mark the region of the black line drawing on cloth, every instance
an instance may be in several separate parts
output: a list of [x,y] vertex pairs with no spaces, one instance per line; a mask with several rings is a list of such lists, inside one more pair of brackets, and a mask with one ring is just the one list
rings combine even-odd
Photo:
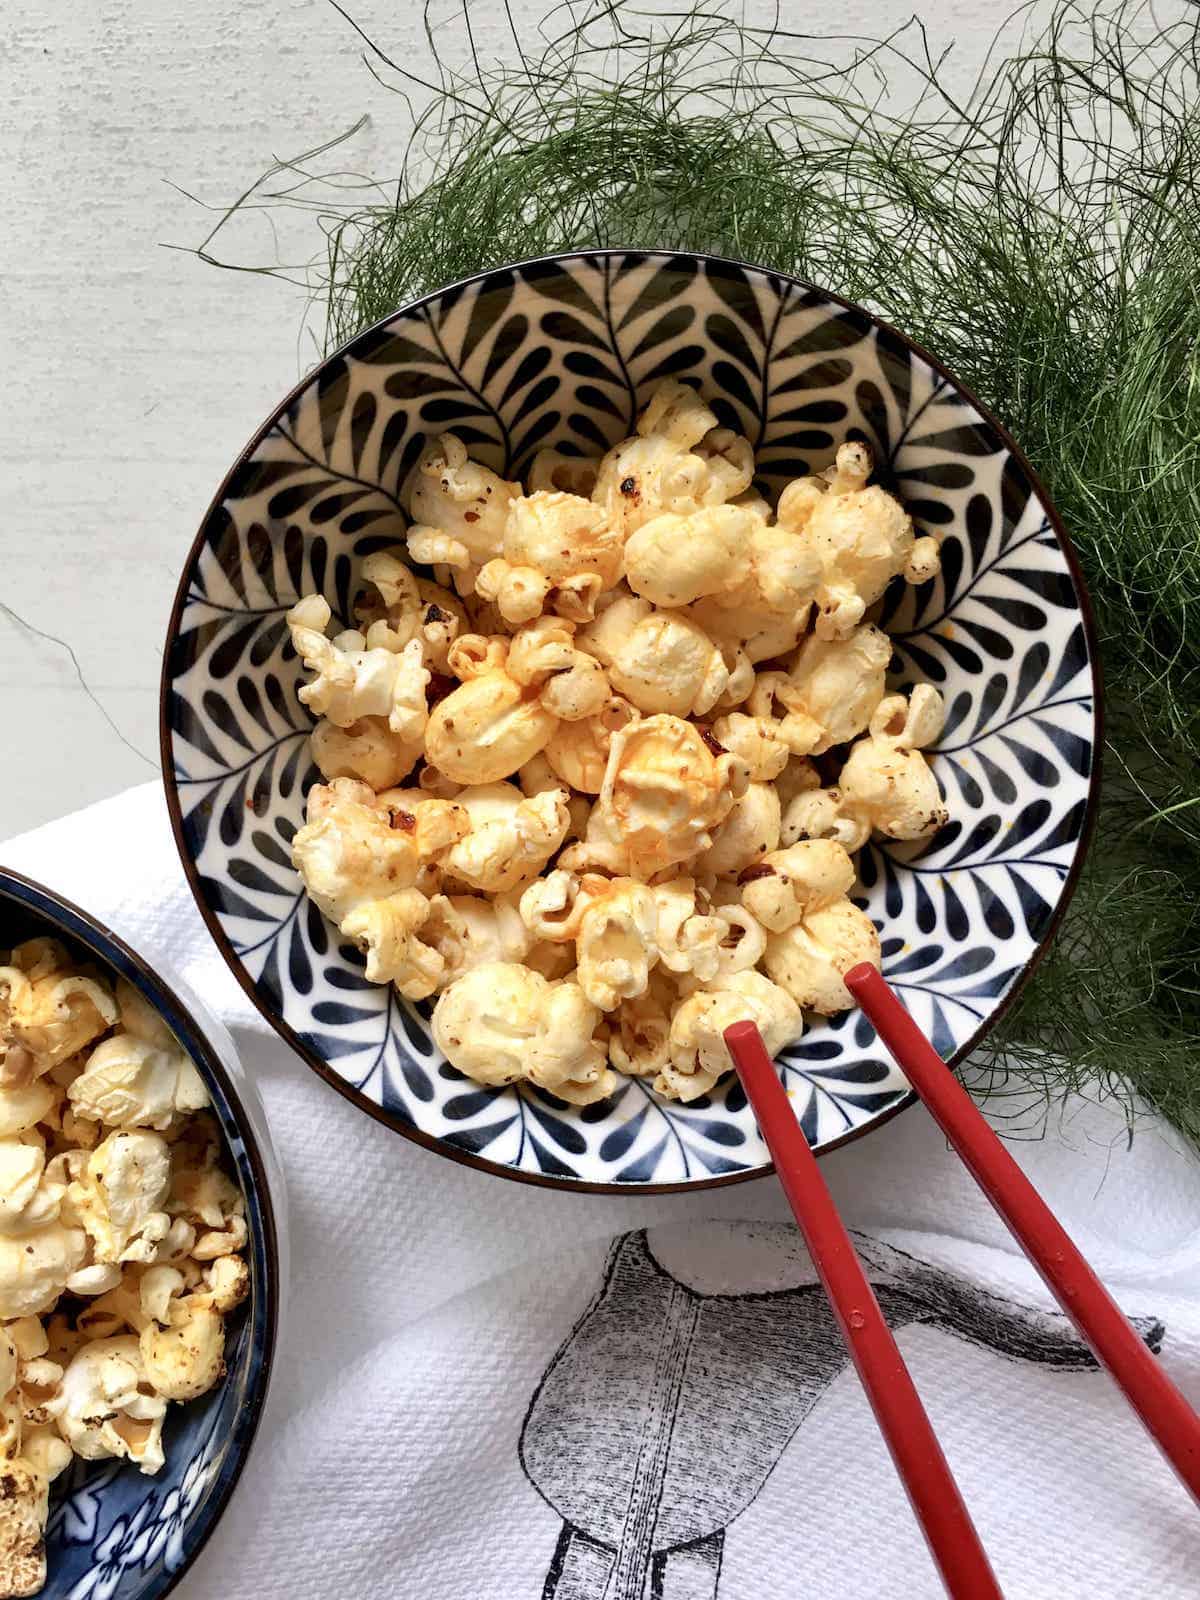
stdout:
[[[726,1529],[754,1500],[796,1431],[849,1359],[808,1260],[784,1288],[748,1293],[726,1284],[717,1293],[682,1282],[655,1257],[643,1229],[615,1240],[599,1292],[545,1372],[529,1405],[518,1448],[526,1478],[564,1522],[542,1591],[542,1600],[717,1600]],[[1011,1360],[1073,1370],[1097,1367],[1063,1315],[1000,1298],[949,1272],[862,1234],[854,1237],[890,1326],[932,1325]],[[739,1226],[739,1235],[795,1264],[798,1234],[786,1225]],[[1137,1319],[1142,1338],[1158,1354],[1166,1330],[1159,1320]]]

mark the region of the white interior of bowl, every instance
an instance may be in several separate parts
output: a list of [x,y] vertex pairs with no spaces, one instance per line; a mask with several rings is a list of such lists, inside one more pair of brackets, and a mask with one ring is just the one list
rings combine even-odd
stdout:
[[[943,576],[922,588],[888,593],[881,620],[895,641],[894,682],[933,681],[949,706],[935,765],[953,820],[929,848],[874,844],[861,854],[861,900],[881,929],[885,972],[946,1058],[960,1052],[1002,1005],[1048,931],[1085,834],[1094,732],[1093,676],[1078,592],[1047,508],[1001,437],[936,369],[863,314],[775,274],[692,258],[612,252],[534,263],[483,276],[404,311],[325,364],[249,450],[209,517],[188,569],[167,665],[164,707],[182,846],[199,900],[235,969],[310,1060],[368,1109],[453,1153],[535,1178],[614,1185],[701,1183],[762,1168],[766,1153],[736,1081],[688,1107],[665,1103],[634,1078],[612,1100],[578,1111],[533,1088],[492,1090],[468,1082],[439,1059],[420,1009],[363,979],[361,962],[306,900],[288,855],[312,769],[298,665],[282,617],[301,592],[323,591],[337,616],[348,619],[362,556],[401,539],[406,525],[396,492],[425,437],[451,428],[491,467],[518,477],[542,444],[593,456],[630,431],[636,410],[666,375],[694,383],[725,421],[752,439],[765,491],[827,464],[847,435],[868,439],[883,480],[943,542]],[[871,1124],[904,1098],[907,1086],[857,1012],[814,1024],[783,1060],[784,1079],[811,1143],[823,1147]]]

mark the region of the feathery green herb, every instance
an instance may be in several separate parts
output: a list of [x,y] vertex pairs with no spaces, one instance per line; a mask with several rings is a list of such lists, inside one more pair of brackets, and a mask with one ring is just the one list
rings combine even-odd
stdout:
[[1049,488],[1077,546],[1095,607],[1107,693],[1106,780],[1097,836],[1065,928],[1015,1009],[979,1052],[968,1074],[978,1093],[1014,1095],[1026,1127],[1031,1085],[1043,1112],[1068,1090],[1149,1100],[1193,1139],[1200,1138],[1200,577],[1200,12],[1163,26],[1147,6],[1060,2],[1045,30],[993,64],[966,97],[955,97],[948,65],[916,22],[886,41],[848,43],[738,25],[716,1],[655,13],[623,0],[577,3],[550,12],[536,41],[516,38],[510,63],[452,71],[429,32],[428,74],[409,73],[368,40],[363,57],[380,83],[424,101],[390,186],[318,173],[323,150],[271,169],[222,220],[200,250],[214,261],[213,239],[238,210],[299,206],[312,212],[326,235],[322,257],[301,275],[322,312],[329,349],[423,291],[491,266],[572,247],[620,245],[707,250],[790,271],[874,308],[936,352],[1010,426]]

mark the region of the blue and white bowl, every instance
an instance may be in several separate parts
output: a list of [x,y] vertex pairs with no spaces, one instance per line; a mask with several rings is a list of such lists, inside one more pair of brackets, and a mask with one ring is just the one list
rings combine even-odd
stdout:
[[145,1476],[128,1463],[76,1461],[52,1486],[46,1538],[48,1577],[39,1600],[159,1600],[173,1589],[213,1531],[244,1468],[260,1420],[272,1368],[285,1267],[285,1206],[283,1185],[256,1090],[245,1078],[227,1030],[189,993],[170,986],[122,941],[59,895],[0,866],[0,950],[29,938],[49,935],[134,985],[168,1024],[201,1073],[225,1139],[227,1171],[238,1181],[245,1199],[251,1288],[248,1300],[227,1322],[226,1378],[194,1403],[170,1406],[163,1433],[166,1463],[157,1475]]
[[[640,1079],[628,1079],[610,1100],[578,1110],[533,1087],[489,1089],[467,1081],[441,1059],[429,1036],[428,1011],[364,980],[362,962],[306,899],[289,857],[314,769],[284,613],[302,592],[320,590],[347,626],[361,557],[403,538],[399,485],[429,435],[452,429],[490,466],[517,478],[541,445],[595,456],[632,430],[637,409],[666,375],[696,384],[723,421],[752,439],[765,492],[827,464],[847,436],[869,440],[884,482],[902,497],[919,525],[942,534],[942,576],[884,596],[882,623],[895,641],[894,682],[932,681],[945,695],[949,715],[934,762],[953,821],[923,850],[884,842],[861,853],[861,899],[881,931],[884,971],[947,1060],[960,1061],[1016,995],[1057,923],[1079,868],[1096,796],[1098,688],[1087,604],[1072,550],[1050,503],[1013,440],[935,360],[862,309],[781,274],[710,257],[616,250],[563,255],[490,272],[425,297],[369,330],[320,365],[256,433],[219,490],[188,557],[171,620],[163,675],[162,742],[167,795],[184,864],[208,926],[247,994],[308,1063],[351,1101],[406,1136],[464,1162],[526,1181],[605,1190],[700,1187],[766,1171],[766,1152],[736,1080],[687,1107],[661,1102]],[[854,1012],[811,1027],[780,1065],[811,1144],[826,1150],[877,1125],[912,1097],[863,1016]]]

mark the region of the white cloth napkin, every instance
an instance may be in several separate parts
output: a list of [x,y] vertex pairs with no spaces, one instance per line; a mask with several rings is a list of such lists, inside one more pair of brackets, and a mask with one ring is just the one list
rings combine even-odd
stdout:
[[[170,973],[182,974],[228,1022],[265,1101],[289,1184],[292,1279],[281,1358],[253,1458],[215,1536],[177,1591],[180,1600],[356,1600],[401,1594],[416,1600],[902,1600],[942,1591],[773,1179],[682,1197],[600,1198],[536,1190],[471,1171],[410,1144],[356,1111],[299,1062],[254,1013],[209,940],[182,877],[159,788],[150,784],[8,843],[0,860],[66,893]],[[1021,1600],[1200,1595],[1200,1516],[1105,1375],[1093,1369],[1045,1291],[920,1107],[824,1161],[824,1171],[872,1266],[879,1291],[1007,1596]],[[1118,1113],[1074,1102],[1043,1141],[1017,1145],[1014,1152],[1193,1401],[1200,1402],[1200,1164],[1150,1118],[1128,1147]]]

